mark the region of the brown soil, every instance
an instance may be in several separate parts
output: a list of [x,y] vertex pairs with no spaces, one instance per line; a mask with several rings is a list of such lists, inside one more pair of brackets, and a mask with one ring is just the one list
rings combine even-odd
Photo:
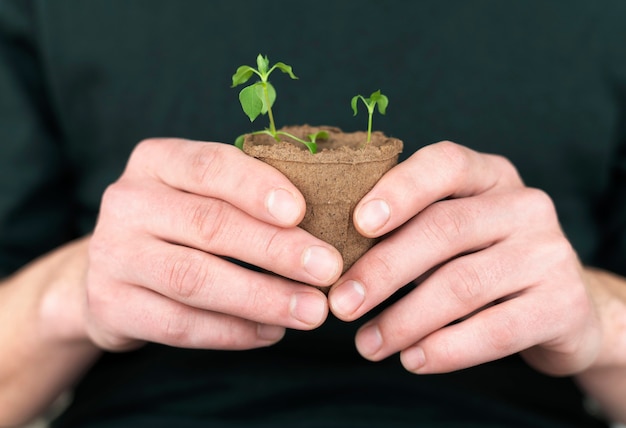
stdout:
[[366,238],[359,234],[354,227],[352,219],[353,210],[360,199],[369,191],[385,172],[397,164],[398,156],[402,149],[402,141],[388,137],[379,132],[374,132],[370,144],[364,147],[366,140],[366,132],[345,133],[334,127],[316,127],[305,125],[288,127],[281,129],[305,140],[307,135],[325,129],[329,134],[328,140],[318,142],[318,153],[312,155],[305,146],[286,137],[278,143],[270,135],[246,135],[243,148],[246,153],[273,166],[285,174],[302,193],[307,203],[306,215],[300,226],[315,236],[331,244],[341,252],[344,260],[344,272],[362,255],[376,243],[376,239]]

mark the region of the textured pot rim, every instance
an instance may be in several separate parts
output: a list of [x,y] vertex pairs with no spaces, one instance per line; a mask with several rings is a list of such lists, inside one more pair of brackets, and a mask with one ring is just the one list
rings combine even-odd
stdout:
[[[253,139],[266,137],[250,133],[245,135],[243,147],[244,152],[251,156],[261,160],[266,159],[288,163],[309,164],[315,165],[320,164],[339,164],[352,165],[377,162],[385,162],[399,155],[403,149],[403,142],[396,138],[387,136],[377,131],[377,138],[384,140],[380,143],[362,148],[357,148],[348,146],[329,149],[325,148],[314,154],[298,146],[299,143],[283,140],[274,144],[255,144]],[[338,128],[322,126],[318,127],[311,127],[307,125],[302,125],[305,127],[328,130],[333,135],[348,135],[363,134],[363,132],[343,132]]]

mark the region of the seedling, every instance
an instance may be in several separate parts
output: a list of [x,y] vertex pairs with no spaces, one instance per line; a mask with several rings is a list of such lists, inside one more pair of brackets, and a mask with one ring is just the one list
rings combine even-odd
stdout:
[[[245,83],[254,75],[258,76],[260,80],[242,89],[239,94],[239,99],[244,112],[252,122],[261,114],[268,115],[269,123],[269,127],[261,131],[254,132],[251,134],[268,134],[278,141],[280,135],[287,136],[305,145],[311,153],[317,153],[317,139],[328,139],[328,133],[324,131],[313,134],[307,135],[308,141],[304,140],[284,131],[277,131],[272,110],[276,97],[276,91],[273,85],[268,80],[271,73],[277,69],[289,75],[291,79],[299,79],[292,71],[292,67],[286,64],[279,62],[270,67],[268,57],[259,54],[256,61],[258,65],[256,69],[247,65],[239,66],[232,78],[232,88]],[[235,144],[237,147],[242,148],[245,135],[241,135],[236,139]]]
[[378,106],[378,110],[380,114],[385,115],[386,109],[388,105],[388,98],[382,94],[380,90],[378,90],[371,94],[369,98],[366,98],[361,95],[357,95],[352,98],[351,102],[351,106],[353,110],[355,117],[358,112],[357,107],[358,99],[362,100],[366,107],[368,111],[368,118],[367,139],[365,145],[369,144],[371,140],[372,124],[372,119],[374,111],[376,106]]

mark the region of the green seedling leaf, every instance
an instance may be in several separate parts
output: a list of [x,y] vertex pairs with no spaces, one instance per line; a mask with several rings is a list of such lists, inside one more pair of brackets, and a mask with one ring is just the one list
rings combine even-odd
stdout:
[[311,142],[316,143],[318,139],[319,140],[327,140],[329,136],[328,132],[326,131],[319,131],[315,133],[308,134],[307,137]]
[[317,153],[317,140],[327,140],[329,136],[328,131],[319,131],[315,133],[308,134],[307,137],[309,141],[301,140],[293,136],[290,136],[305,145],[309,150],[313,154]]
[[273,105],[275,101],[276,97],[276,92],[274,87],[268,81],[265,85],[261,82],[258,82],[255,86],[256,93],[259,98],[263,102],[263,107],[261,113],[266,114]]
[[377,105],[379,113],[383,115],[385,115],[387,106],[388,106],[388,98],[384,95],[379,90],[370,95],[370,102],[374,103]]
[[312,142],[308,142],[303,140],[299,141],[306,146],[312,154],[316,154],[317,152],[317,144]]
[[242,150],[243,150],[243,146],[245,138],[245,134],[241,134],[243,135],[238,136],[235,141],[234,144],[236,147]]
[[291,78],[295,80],[299,78],[293,73],[292,68],[292,67],[281,62],[279,62],[274,65],[274,67],[279,69],[284,73],[288,74]]
[[357,95],[351,99],[351,107],[353,111],[353,116],[355,116],[358,114],[358,110],[357,105],[359,99],[364,97]]
[[243,110],[252,123],[263,111],[264,104],[261,98],[259,98],[257,91],[257,85],[255,84],[242,89],[239,95],[239,99]]
[[250,66],[245,65],[239,67],[233,75],[232,78],[232,83],[231,88],[233,88],[248,81],[256,71]]
[[269,75],[268,71],[269,67],[269,61],[267,56],[263,56],[259,54],[256,61],[257,63],[257,69],[258,71],[261,76],[265,75]]
[[317,139],[322,139],[327,140],[329,137],[329,135],[327,131],[319,131],[317,134]]
[[369,144],[371,140],[372,123],[372,119],[374,111],[377,105],[380,114],[384,115],[389,102],[388,98],[382,94],[379,89],[371,94],[369,98],[366,98],[361,95],[354,96],[351,100],[351,107],[356,117],[358,111],[358,100],[362,100],[368,111],[368,118],[367,139],[366,144]]

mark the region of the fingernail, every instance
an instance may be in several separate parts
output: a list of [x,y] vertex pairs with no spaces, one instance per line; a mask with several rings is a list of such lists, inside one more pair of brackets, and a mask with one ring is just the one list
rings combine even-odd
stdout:
[[276,341],[280,339],[284,336],[285,332],[285,328],[280,326],[264,324],[257,324],[257,337],[262,340],[267,341]]
[[422,348],[418,346],[414,346],[416,347],[409,348],[402,352],[401,356],[402,364],[407,370],[412,372],[416,372],[425,365],[425,354]]
[[339,268],[339,262],[336,254],[325,247],[317,246],[311,246],[306,249],[303,254],[302,260],[304,268],[310,275],[322,282],[325,283],[329,281],[335,277]]
[[266,202],[266,208],[271,215],[280,222],[284,224],[294,224],[298,219],[300,215],[300,206],[292,194],[286,190],[281,188],[279,188],[271,191],[267,197]]
[[294,294],[291,299],[290,306],[290,314],[296,319],[310,326],[315,326],[321,323],[326,316],[327,311],[326,306],[326,299],[317,293],[309,292],[300,292]]
[[355,221],[358,225],[359,229],[368,234],[373,234],[384,226],[390,218],[390,206],[384,201],[379,199],[375,199],[360,207],[357,212]]
[[349,280],[339,285],[332,291],[329,302],[333,311],[336,315],[345,316],[351,315],[361,306],[365,299],[365,291],[363,285],[356,281],[352,280]]
[[379,329],[377,325],[374,324],[363,328],[357,335],[357,342],[356,346],[360,354],[367,358],[375,355],[382,347],[383,343],[382,336]]

